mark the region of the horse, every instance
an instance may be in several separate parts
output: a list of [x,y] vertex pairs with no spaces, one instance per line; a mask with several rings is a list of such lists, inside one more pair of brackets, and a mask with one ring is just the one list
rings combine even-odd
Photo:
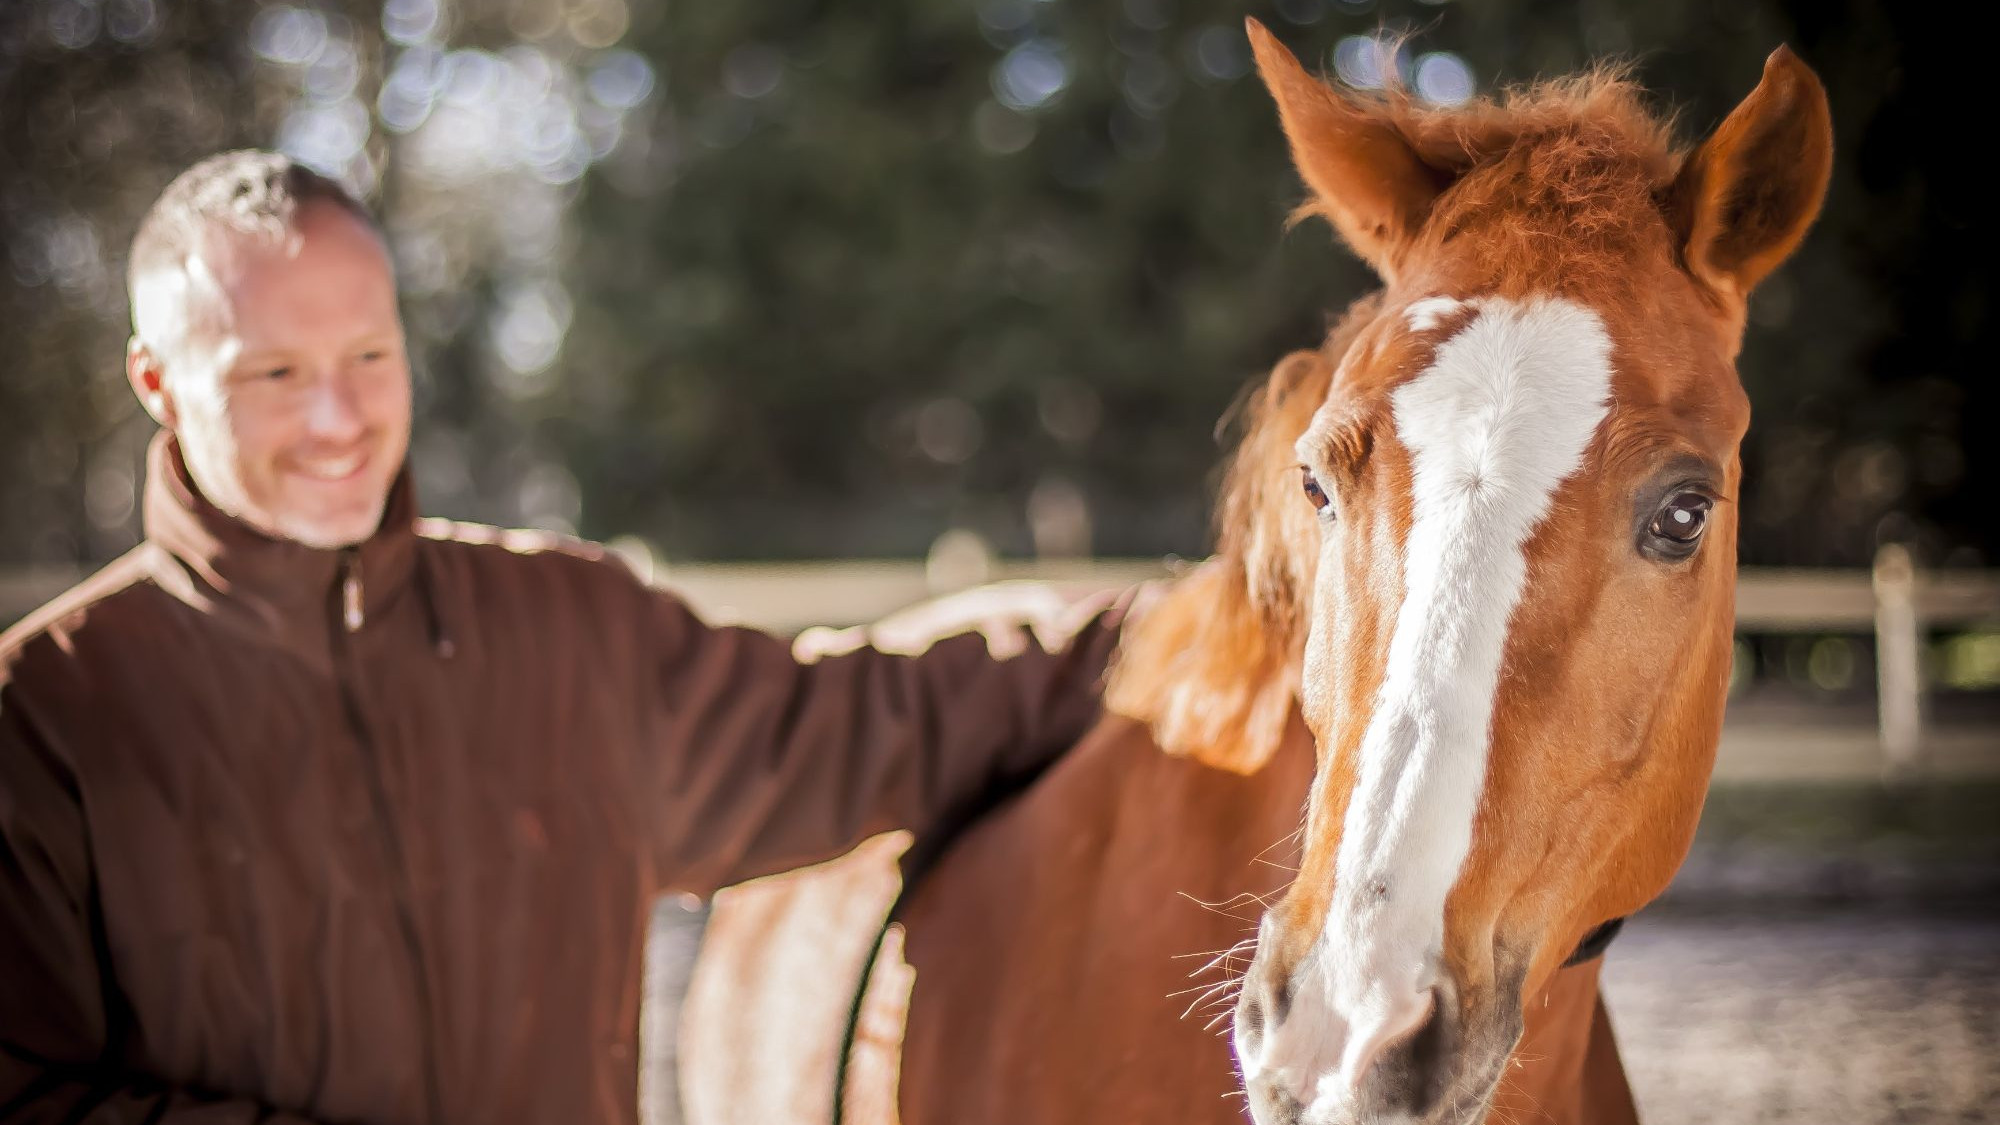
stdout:
[[1175,1123],[1616,1125],[1638,1120],[1598,985],[1596,954],[1620,921],[1660,893],[1687,852],[1715,758],[1731,653],[1739,451],[1749,407],[1735,370],[1749,292],[1805,237],[1831,175],[1831,118],[1817,76],[1785,47],[1770,56],[1758,87],[1694,149],[1679,149],[1627,76],[1607,68],[1447,109],[1340,91],[1317,78],[1253,19],[1252,51],[1316,214],[1381,277],[1316,346],[1283,358],[1251,398],[1217,508],[1218,550],[1129,626],[1112,667],[1101,724],[1032,786],[968,828],[899,892],[891,840],[835,864],[719,898],[681,1026],[685,1102],[694,1122]]

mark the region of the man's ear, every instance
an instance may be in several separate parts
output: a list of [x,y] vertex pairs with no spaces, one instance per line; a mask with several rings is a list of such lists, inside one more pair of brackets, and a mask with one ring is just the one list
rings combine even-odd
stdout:
[[1726,299],[1741,303],[1756,285],[1794,251],[1818,213],[1830,177],[1833,146],[1830,109],[1818,76],[1787,47],[1781,46],[1767,59],[1761,83],[1688,158],[1670,190],[1668,212],[1683,240],[1683,256],[1689,271]]
[[1254,18],[1246,20],[1246,28],[1260,75],[1276,103],[1297,169],[1344,240],[1386,280],[1392,280],[1401,252],[1416,235],[1448,178],[1424,163],[1396,127],[1350,103],[1326,83],[1308,73],[1293,54]]
[[128,343],[126,366],[129,383],[147,412],[164,428],[171,430],[177,427],[177,411],[171,394],[166,386],[164,366],[156,352],[135,335]]

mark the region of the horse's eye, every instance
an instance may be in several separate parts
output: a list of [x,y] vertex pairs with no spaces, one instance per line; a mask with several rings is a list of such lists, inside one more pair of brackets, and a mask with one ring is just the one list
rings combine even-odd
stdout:
[[1310,469],[1301,466],[1303,488],[1306,495],[1316,510],[1324,514],[1330,503],[1330,499],[1317,481]]
[[1672,496],[1656,515],[1648,527],[1649,534],[1661,550],[1672,555],[1683,556],[1691,551],[1704,532],[1708,514],[1714,503],[1709,497],[1697,492],[1683,491]]

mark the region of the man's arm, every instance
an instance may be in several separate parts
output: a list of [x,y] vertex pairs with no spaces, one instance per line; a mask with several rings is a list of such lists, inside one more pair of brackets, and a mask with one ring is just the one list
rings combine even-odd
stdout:
[[59,1122],[231,1125],[307,1125],[302,1120],[247,1101],[208,1097],[135,1074],[122,1065],[113,985],[100,941],[90,857],[78,788],[69,769],[9,704],[5,682],[0,679],[0,1125]]
[[917,655],[896,655],[869,646],[803,663],[782,641],[756,631],[705,626],[678,599],[658,594],[650,624],[657,634],[658,723],[654,743],[640,751],[654,755],[648,809],[664,877],[672,886],[705,894],[725,885],[832,858],[875,833],[906,827],[923,836],[954,820],[992,791],[1033,776],[1083,735],[1099,715],[1103,675],[1134,594],[1076,603],[993,645],[978,631],[943,638]]

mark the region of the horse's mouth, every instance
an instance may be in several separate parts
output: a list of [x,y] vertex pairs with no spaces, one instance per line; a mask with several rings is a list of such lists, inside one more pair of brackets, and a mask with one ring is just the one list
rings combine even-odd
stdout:
[[1331,1111],[1309,1110],[1288,1093],[1271,1087],[1252,1088],[1249,1093],[1251,1113],[1256,1125],[1479,1125],[1487,1118],[1505,1058],[1480,1081],[1466,1083],[1467,1088],[1480,1091],[1470,1096],[1453,1098],[1430,1113],[1419,1115],[1407,1110],[1390,1108],[1348,1107]]

